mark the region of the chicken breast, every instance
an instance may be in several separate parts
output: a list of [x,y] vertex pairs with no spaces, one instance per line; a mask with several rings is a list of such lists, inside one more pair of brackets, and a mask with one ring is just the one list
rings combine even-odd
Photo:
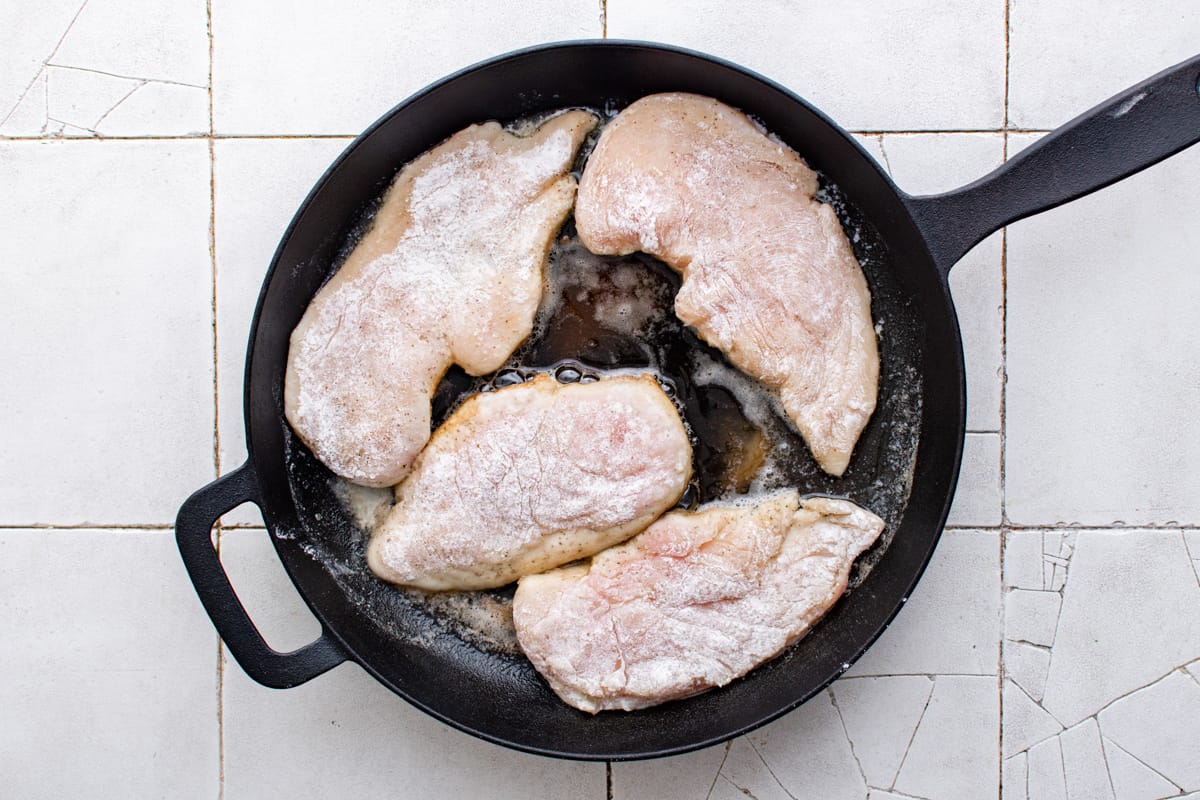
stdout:
[[833,209],[816,201],[817,176],[792,149],[765,134],[741,112],[708,97],[674,93],[648,96],[631,104],[605,127],[582,175],[575,213],[579,236],[586,247],[597,254],[624,254],[641,250],[664,261],[684,277],[674,305],[677,316],[742,370],[773,389],[822,468],[836,477],[846,470],[854,445],[876,405],[879,362],[867,283]]
[[319,290],[292,334],[285,383],[285,414],[294,431],[326,466],[345,479],[369,486],[392,486],[402,479],[430,435],[430,398],[440,378],[453,362],[474,376],[498,369],[530,334],[542,291],[544,267],[552,240],[571,208],[577,186],[568,172],[584,138],[598,121],[591,114],[570,110],[545,122],[527,137],[513,135],[494,122],[468,127],[404,167],[384,196],[373,223],[334,276]]
[[598,554],[589,565],[572,566],[520,579],[513,603],[514,622],[521,648],[563,701],[583,711],[633,710],[688,696],[727,683],[773,657],[803,636],[843,593],[853,560],[874,542],[883,529],[882,519],[848,501],[817,497],[801,500],[793,489],[740,505],[708,505],[695,512],[669,512],[633,540]]
[[394,583],[432,590],[491,588],[506,585],[522,575],[545,570],[597,552],[638,533],[678,501],[691,477],[692,445],[675,406],[651,376],[620,376],[589,383],[560,384],[543,374],[525,383],[470,397],[436,431],[408,477],[396,490],[396,506],[370,539],[367,562],[379,577]]

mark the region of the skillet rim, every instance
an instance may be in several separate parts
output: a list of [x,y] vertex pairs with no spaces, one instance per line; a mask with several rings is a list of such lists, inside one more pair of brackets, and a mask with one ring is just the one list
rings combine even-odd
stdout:
[[[536,45],[495,56],[458,70],[412,94],[375,120],[338,155],[308,192],[282,234],[264,278],[251,322],[243,381],[243,415],[249,464],[253,467],[266,529],[290,580],[325,632],[345,654],[384,686],[424,712],[457,729],[490,742],[537,755],[591,761],[622,761],[676,755],[718,744],[758,728],[790,712],[824,689],[872,646],[896,617],[927,567],[943,531],[958,478],[965,435],[965,372],[960,331],[945,272],[937,268],[922,233],[903,201],[907,196],[853,136],[813,105],[779,83],[734,62],[690,49],[643,40],[583,39]],[[912,499],[919,487],[942,500],[939,508],[925,509],[925,520],[934,522],[927,549],[918,560],[919,566],[903,583],[902,599],[889,609],[882,623],[856,649],[841,671],[756,721],[684,744],[621,752],[586,752],[564,751],[518,741],[473,727],[403,691],[347,641],[344,623],[323,603],[329,592],[311,591],[313,561],[306,564],[290,539],[280,535],[285,517],[299,515],[294,496],[289,508],[281,511],[268,484],[274,469],[260,445],[262,425],[282,425],[282,396],[275,397],[271,415],[255,422],[263,413],[254,382],[256,368],[272,371],[275,367],[259,348],[270,289],[289,268],[281,262],[290,241],[320,195],[354,154],[369,138],[417,102],[462,79],[521,59],[543,56],[551,52],[597,48],[613,50],[660,51],[690,59],[749,78],[803,108],[853,149],[861,164],[873,170],[872,179],[885,185],[900,216],[887,225],[905,227],[927,268],[921,269],[941,288],[938,298],[926,298],[922,321],[930,320],[930,303],[937,301],[952,338],[939,346],[951,352],[958,392],[956,425],[939,424],[932,429],[924,415],[914,465],[913,487],[905,506],[899,528],[909,527]],[[946,479],[940,492],[920,482],[920,472],[939,472]],[[930,440],[950,447],[950,453],[940,453],[941,461],[923,455]],[[851,201],[858,205],[855,194],[846,192]],[[885,236],[889,249],[895,236]],[[275,476],[287,485],[287,475]],[[874,216],[863,213],[874,224]]]

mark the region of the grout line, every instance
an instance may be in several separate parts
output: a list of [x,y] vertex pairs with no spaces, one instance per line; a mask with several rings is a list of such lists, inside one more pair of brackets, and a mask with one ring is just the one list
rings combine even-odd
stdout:
[[30,530],[63,531],[110,530],[148,531],[155,530],[174,531],[174,523],[165,524],[155,523],[133,523],[129,524],[111,523],[67,523],[63,524],[43,523],[32,523],[26,524],[13,523],[9,524],[0,524],[0,530]]
[[[214,48],[212,17],[212,0],[206,0],[206,34],[208,41],[208,58],[207,103],[209,125],[207,139],[209,157],[210,199],[209,240],[211,285],[211,307],[213,358],[213,454],[214,476],[221,476],[220,442],[220,429],[218,335],[218,313],[217,294],[218,284],[216,246],[216,181],[215,158],[215,123],[213,82]],[[224,643],[218,634],[217,641],[216,686],[218,781],[218,800],[224,800],[225,794],[224,678]],[[216,536],[214,542],[219,560],[222,549],[223,526],[219,517],[215,522]]]
[[750,736],[747,735],[742,738],[750,747],[771,777],[790,800],[799,800],[787,788],[774,772],[770,765],[759,750]]
[[726,762],[734,740],[730,739],[725,742],[723,755],[717,771],[706,795],[704,800],[710,800],[717,784],[721,778],[723,769]]
[[90,0],[83,0],[49,55],[45,58],[37,72],[18,97],[16,102],[0,121],[0,125],[4,124],[14,114],[38,80],[45,74],[45,69],[49,62],[56,55]]
[[611,761],[605,761],[606,771],[606,800],[614,800],[613,777],[613,765]]
[[[1000,273],[1001,293],[1000,316],[1000,331],[1001,383],[999,401],[999,468],[1001,525],[998,538],[999,554],[999,639],[997,656],[998,732],[997,742],[998,774],[998,797],[1004,797],[1004,728],[1005,708],[1004,704],[1006,613],[1004,576],[1007,537],[1011,527],[1007,512],[1006,452],[1007,448],[1007,431],[1006,426],[1008,371],[1007,360],[1007,226],[1001,229]],[[1004,17],[1004,33],[1005,53],[1002,128],[1002,163],[1007,163],[1010,126],[1009,110],[1010,102],[1011,36],[1011,0],[1005,0]],[[1026,766],[1026,782],[1028,782],[1028,766]]]
[[601,38],[605,39],[608,38],[607,13],[607,0],[600,0],[600,12],[601,34]]
[[163,141],[251,140],[299,140],[322,139],[353,141],[359,134],[221,134],[204,132],[179,135],[107,135],[103,134],[66,136],[60,135],[0,135],[0,141],[7,142],[81,141],[113,141],[117,142],[134,141],[156,142]]
[[[68,136],[43,134],[29,135],[0,135],[0,141],[8,142],[73,141],[145,141],[214,140],[295,140],[326,139],[352,141],[361,134],[355,133],[312,133],[308,134],[286,133],[220,134],[211,132],[176,135],[88,135]],[[1022,133],[1041,134],[1050,133],[1048,129],[1002,128],[901,130],[846,130],[848,134],[855,136],[914,136],[956,134],[995,134]]]
[[933,676],[927,676],[930,681],[930,690],[917,721],[907,741],[904,752],[889,786],[887,788],[888,791],[892,791],[902,771],[904,765],[911,750],[911,746],[917,735],[936,689],[936,678]]
[[906,136],[949,134],[1003,134],[1007,132],[1018,133],[1032,133],[1043,134],[1052,132],[1052,129],[1011,128],[1003,126],[995,128],[962,128],[903,130],[888,130],[884,129],[876,130],[847,130],[851,135],[862,136]]

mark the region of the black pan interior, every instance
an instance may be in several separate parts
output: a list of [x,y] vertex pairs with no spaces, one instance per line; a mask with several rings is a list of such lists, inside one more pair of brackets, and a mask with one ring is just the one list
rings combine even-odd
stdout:
[[[888,179],[843,131],[787,91],[739,68],[691,53],[642,44],[588,43],[541,48],[498,59],[448,79],[396,108],[353,144],[314,189],[282,241],[260,296],[248,361],[246,391],[248,447],[263,489],[263,511],[282,561],[312,609],[352,657],[393,690],[448,723],[501,744],[550,755],[580,758],[639,758],[687,751],[751,729],[793,708],[845,670],[883,629],[917,580],[941,531],[957,471],[963,428],[963,371],[957,325],[946,288]],[[637,98],[657,91],[689,91],[712,96],[750,113],[804,156],[822,175],[824,197],[837,209],[872,285],[874,317],[881,326],[882,381],[879,406],[843,479],[833,480],[806,458],[796,459],[788,480],[803,491],[844,495],[881,514],[888,523],[887,543],[863,557],[850,591],[808,636],[782,656],[721,690],[644,711],[589,716],[561,704],[522,657],[474,643],[410,596],[371,578],[362,567],[362,536],[338,498],[332,477],[291,434],[281,414],[283,372],[290,332],[395,173],[406,162],[468,124],[491,119],[509,121],[568,106],[615,111]],[[564,351],[552,320],[545,335],[521,351],[521,365],[548,366],[570,356],[590,365],[606,365],[604,353]],[[721,358],[681,329],[659,355],[658,364],[668,372],[696,353]],[[705,390],[689,384],[686,377],[674,377],[687,408],[700,408]],[[444,386],[441,411],[471,382],[453,377]]]

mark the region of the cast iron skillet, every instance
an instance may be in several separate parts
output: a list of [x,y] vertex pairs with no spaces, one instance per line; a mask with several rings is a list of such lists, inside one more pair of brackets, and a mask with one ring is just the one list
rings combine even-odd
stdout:
[[[607,41],[559,44],[521,50],[449,76],[396,107],[357,139],[319,180],[284,235],[264,284],[251,330],[244,397],[248,463],[195,493],[182,506],[175,526],[180,552],[202,601],[229,650],[249,675],[266,686],[292,688],[350,659],[414,705],[455,727],[502,745],[546,755],[585,759],[647,758],[678,753],[727,740],[792,710],[840,675],[877,638],[916,585],[944,525],[959,470],[965,423],[965,378],[959,330],[947,283],[951,265],[987,234],[1011,222],[1104,187],[1200,141],[1199,56],[1124,92],[1052,133],[979,181],[944,195],[915,197],[902,193],[845,131],[787,89],[736,65],[693,52],[651,44]],[[376,198],[403,164],[468,124],[572,106],[616,109],[645,94],[683,90],[712,96],[754,115],[818,169],[845,225],[853,234],[874,294],[874,314],[885,322],[881,339],[883,374],[879,407],[842,482],[811,472],[802,490],[844,494],[884,514],[891,542],[868,556],[873,566],[808,636],[782,656],[723,689],[647,710],[589,716],[560,703],[523,658],[473,645],[403,595],[358,573],[362,539],[332,490],[330,476],[292,436],[282,416],[282,382],[290,332]],[[266,644],[244,611],[221,566],[210,533],[220,515],[245,501],[259,505],[282,563],[322,626],[320,639],[292,653],[277,653]]]

